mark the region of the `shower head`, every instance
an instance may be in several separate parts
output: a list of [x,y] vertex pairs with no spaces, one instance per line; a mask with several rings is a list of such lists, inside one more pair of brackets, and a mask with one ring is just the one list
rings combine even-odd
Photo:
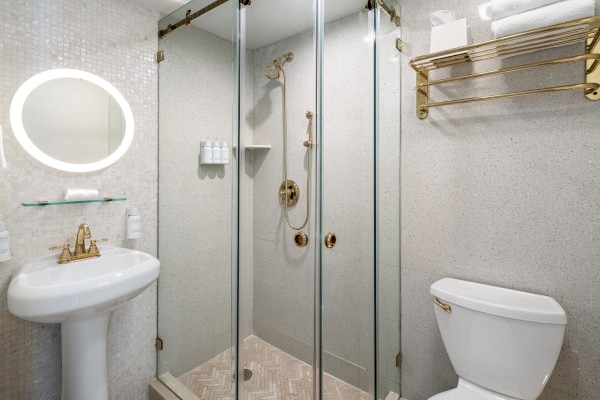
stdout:
[[279,78],[280,74],[280,70],[282,70],[284,64],[293,60],[293,53],[289,52],[278,57],[271,63],[266,66],[263,70],[263,74],[267,79],[273,80]]
[[263,73],[264,76],[269,79],[272,80],[279,78],[280,74],[279,70],[276,64],[274,62],[269,64],[264,68]]

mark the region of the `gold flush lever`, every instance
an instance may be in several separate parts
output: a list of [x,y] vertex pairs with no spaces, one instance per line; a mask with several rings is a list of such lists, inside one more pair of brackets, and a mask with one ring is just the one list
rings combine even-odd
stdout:
[[336,234],[332,232],[330,232],[326,235],[325,240],[325,246],[330,249],[336,246]]
[[438,299],[436,298],[434,298],[434,304],[438,306],[443,309],[446,313],[451,313],[452,311],[452,309],[450,305],[443,303]]

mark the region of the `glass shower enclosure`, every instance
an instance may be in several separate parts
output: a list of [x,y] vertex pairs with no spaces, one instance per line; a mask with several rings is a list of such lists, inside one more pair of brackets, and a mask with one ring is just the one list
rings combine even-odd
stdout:
[[[398,19],[390,18],[390,11],[400,12],[395,0],[386,0],[383,7],[375,1],[353,0],[228,0],[195,0],[160,21],[159,48],[164,58],[159,64],[159,255],[160,261],[158,335],[163,348],[157,352],[157,377],[181,399],[235,398],[320,399],[397,399],[400,392],[400,303],[400,203],[400,63]],[[216,161],[226,147],[231,155],[228,163]]]

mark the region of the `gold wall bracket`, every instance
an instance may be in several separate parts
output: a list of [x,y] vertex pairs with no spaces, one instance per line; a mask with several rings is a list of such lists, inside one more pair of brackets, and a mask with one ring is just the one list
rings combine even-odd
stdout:
[[[418,118],[426,119],[430,108],[445,106],[547,93],[577,90],[583,89],[585,97],[591,100],[600,100],[600,17],[590,17],[521,33],[489,41],[417,57],[411,60],[410,64],[417,74],[416,97]],[[430,94],[429,87],[454,82],[459,82],[488,76],[506,74],[543,68],[578,61],[586,61],[585,82],[566,85],[476,97],[456,99],[430,103]],[[534,51],[583,42],[587,43],[585,54],[504,68],[430,81],[430,72],[467,63],[525,54]]]
[[[586,55],[590,56],[586,61],[586,84],[596,84],[600,83],[600,70],[599,66],[600,62],[600,58],[596,57],[600,54],[600,28],[594,37],[588,37],[586,44]],[[586,92],[586,98],[594,101],[600,99],[600,92],[596,87],[596,90]]]

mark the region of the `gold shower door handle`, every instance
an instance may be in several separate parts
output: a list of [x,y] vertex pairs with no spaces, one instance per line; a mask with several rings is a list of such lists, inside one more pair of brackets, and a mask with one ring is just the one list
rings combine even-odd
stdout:
[[451,313],[452,311],[452,309],[450,305],[443,303],[438,299],[436,298],[434,298],[434,304],[438,306],[443,309],[446,313]]
[[324,241],[325,243],[326,248],[332,249],[331,248],[335,247],[336,243],[336,234],[332,232],[329,232],[326,236]]

